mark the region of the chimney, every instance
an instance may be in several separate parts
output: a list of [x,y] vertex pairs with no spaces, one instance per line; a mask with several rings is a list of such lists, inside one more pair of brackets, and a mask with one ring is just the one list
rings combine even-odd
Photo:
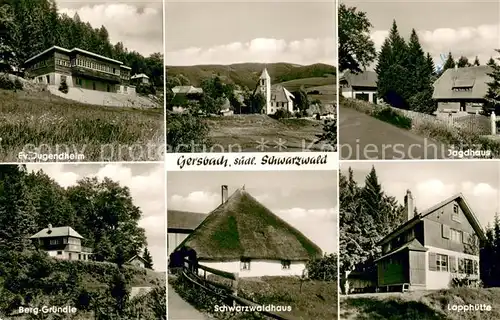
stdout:
[[405,211],[406,219],[407,221],[411,220],[414,216],[414,203],[412,194],[410,190],[407,190],[406,193],[404,200],[405,207]]
[[52,225],[50,224],[48,224],[48,233],[50,234],[52,231]]
[[221,188],[222,204],[226,203],[228,198],[228,186],[226,185],[222,185]]

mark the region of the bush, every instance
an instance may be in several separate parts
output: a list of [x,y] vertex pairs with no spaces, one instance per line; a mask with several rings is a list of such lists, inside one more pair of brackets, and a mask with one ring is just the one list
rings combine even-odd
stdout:
[[15,90],[16,88],[14,82],[9,79],[8,75],[0,75],[0,89],[11,90]]
[[59,91],[60,91],[66,94],[68,93],[69,89],[67,84],[66,81],[62,81],[59,87]]
[[290,111],[283,109],[278,109],[274,114],[270,115],[273,118],[277,120],[287,118],[293,117],[293,115]]
[[306,267],[308,272],[308,277],[313,280],[330,281],[336,281],[338,277],[337,268],[338,270],[337,255],[335,254],[329,254],[331,255],[326,255],[319,259],[314,259],[316,260],[309,261]]
[[404,129],[408,129],[408,130],[412,128],[412,120],[404,115],[400,112],[390,107],[384,107],[380,109],[374,109],[373,114],[372,112],[373,117],[396,126]]
[[187,113],[185,114],[172,114],[168,115],[167,124],[167,142],[168,148],[167,152],[197,152],[202,151],[204,147],[209,147],[211,144],[208,137],[209,133],[209,128],[202,118],[198,116]]

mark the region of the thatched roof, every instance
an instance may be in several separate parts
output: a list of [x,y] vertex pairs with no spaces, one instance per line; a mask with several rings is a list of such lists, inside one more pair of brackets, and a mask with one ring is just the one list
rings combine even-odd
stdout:
[[176,229],[179,230],[193,230],[197,228],[200,224],[207,216],[207,214],[175,210],[171,210],[167,209],[167,231]]
[[339,80],[339,82],[343,82],[347,84],[351,87],[366,87],[377,88],[377,82],[378,78],[376,72],[372,71],[366,71],[358,73],[354,73],[349,70],[347,70]]
[[322,256],[322,250],[299,231],[274,214],[244,190],[239,189],[229,197],[227,201],[219,206],[209,214],[207,218],[182,242],[179,247],[186,246],[195,250],[199,259],[203,260],[222,261],[240,260],[241,258],[301,261]]
[[473,67],[468,67],[453,69],[447,69],[434,83],[434,88],[433,99],[438,100],[451,100],[484,99],[488,89],[487,83],[492,80],[488,74],[493,71],[491,67],[487,66],[471,66]]

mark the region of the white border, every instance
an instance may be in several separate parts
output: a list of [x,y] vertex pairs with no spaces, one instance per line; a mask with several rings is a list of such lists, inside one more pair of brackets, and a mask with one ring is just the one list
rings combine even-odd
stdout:
[[339,62],[338,58],[339,50],[339,43],[338,39],[339,35],[338,30],[339,19],[338,10],[340,0],[333,0],[335,4],[335,43],[335,47],[337,59],[336,76],[336,87],[337,91],[336,104],[336,112],[337,132],[337,160],[339,163],[337,173],[337,212],[333,213],[336,214],[337,228],[337,253],[336,251],[337,257],[337,318],[340,319],[341,312],[340,303],[341,288],[340,283],[341,280],[340,275],[340,207],[340,190],[339,188],[341,164],[340,159],[340,153],[339,126],[339,115],[340,107],[339,105],[340,99],[339,72]]
[[338,153],[328,152],[271,152],[269,153],[261,152],[259,153],[178,153],[166,155],[166,171],[281,171],[285,170],[290,171],[305,171],[312,170],[316,171],[327,170],[339,170]]
[[163,46],[163,71],[164,89],[163,87],[164,103],[163,109],[164,115],[164,134],[163,132],[164,140],[164,155],[163,159],[164,167],[164,211],[164,234],[165,244],[164,242],[165,250],[165,264],[166,262],[165,271],[165,291],[166,313],[166,319],[168,319],[168,309],[169,311],[168,302],[168,271],[168,262],[169,260],[167,243],[168,241],[168,235],[167,206],[167,202],[168,194],[167,190],[168,186],[167,180],[168,178],[166,162],[167,148],[167,126],[166,122],[167,118],[166,103],[167,78],[166,69],[166,34],[165,30],[166,26],[166,17],[165,13],[166,9],[166,0],[162,0],[162,24]]

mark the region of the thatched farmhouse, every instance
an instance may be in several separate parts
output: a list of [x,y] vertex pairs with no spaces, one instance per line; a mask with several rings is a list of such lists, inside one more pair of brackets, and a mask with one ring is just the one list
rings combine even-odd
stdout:
[[308,261],[323,256],[320,248],[308,239],[299,231],[277,216],[251,196],[244,188],[238,189],[228,198],[228,186],[222,186],[222,203],[209,214],[201,223],[176,249],[187,248],[193,249],[196,253],[199,264],[227,272],[238,273],[240,277],[279,276],[302,275]]
[[473,66],[460,68],[448,69],[434,82],[434,89],[433,98],[437,103],[438,106],[437,113],[456,113],[473,114],[482,110],[483,105],[486,101],[485,98],[488,88],[488,84],[492,79],[488,74],[493,71],[491,67],[487,66]]
[[366,71],[358,73],[354,73],[350,71],[346,71],[339,80],[339,84],[342,92],[342,96],[349,98],[357,99],[367,101],[371,103],[377,104],[378,100],[377,93],[377,79],[378,81],[377,73],[373,71]]

